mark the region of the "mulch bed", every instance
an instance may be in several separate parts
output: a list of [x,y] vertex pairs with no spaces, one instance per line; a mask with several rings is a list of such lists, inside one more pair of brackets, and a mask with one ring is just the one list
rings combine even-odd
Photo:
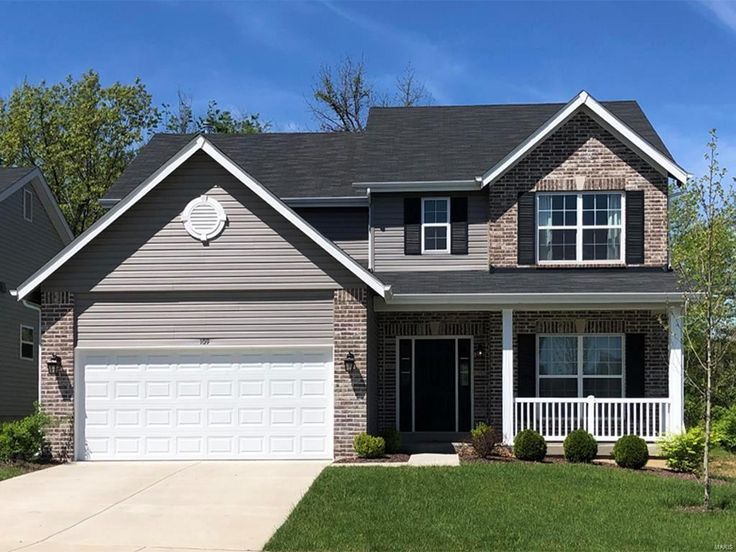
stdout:
[[360,463],[390,463],[388,462],[397,463],[408,462],[410,454],[396,453],[394,454],[388,454],[378,458],[362,458],[358,457],[348,458],[344,458],[336,460],[335,463],[343,464]]

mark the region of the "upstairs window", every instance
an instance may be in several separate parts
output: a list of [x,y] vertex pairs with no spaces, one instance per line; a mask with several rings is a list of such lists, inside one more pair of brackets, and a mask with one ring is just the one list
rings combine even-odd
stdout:
[[622,193],[594,192],[585,193],[564,193],[538,194],[537,201],[538,263],[608,262],[622,262],[624,258],[623,253],[623,219],[624,201]]
[[23,196],[23,215],[25,220],[32,222],[33,218],[33,192],[29,189],[24,189]]
[[422,198],[421,238],[422,242],[422,253],[450,253],[450,202],[449,198]]

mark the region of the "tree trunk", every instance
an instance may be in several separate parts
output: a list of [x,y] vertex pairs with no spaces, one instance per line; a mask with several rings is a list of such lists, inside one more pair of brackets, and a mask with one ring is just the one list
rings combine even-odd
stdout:
[[706,337],[706,382],[705,441],[704,446],[703,469],[704,499],[704,508],[708,511],[711,507],[711,487],[709,463],[710,449],[711,419],[712,381],[712,350],[711,329]]

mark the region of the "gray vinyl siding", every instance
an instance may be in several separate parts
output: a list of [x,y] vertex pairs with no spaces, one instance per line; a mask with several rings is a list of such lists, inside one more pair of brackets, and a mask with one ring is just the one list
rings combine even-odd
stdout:
[[[418,194],[374,194],[371,199],[372,219],[372,226],[374,237],[374,270],[378,272],[488,269],[488,191],[469,193],[468,198],[468,255],[437,254],[411,255],[404,255],[404,228],[403,199],[409,195],[419,198]],[[449,194],[439,194],[445,197]]]
[[[63,242],[46,212],[30,183],[25,188],[33,190],[33,221],[26,221],[23,216],[23,188],[0,202],[0,234],[4,237],[0,241],[0,280],[8,290],[14,289],[63,247]],[[0,420],[21,417],[32,412],[33,404],[38,398],[38,346],[33,360],[20,359],[20,324],[33,327],[36,345],[39,339],[38,312],[28,308],[7,293],[0,293]]]
[[363,265],[368,267],[368,209],[364,207],[347,208],[322,207],[320,208],[302,208],[296,209],[297,213],[313,226],[326,237]]
[[[357,279],[335,259],[203,152],[198,152],[84,248],[44,284],[44,288],[79,292],[192,290],[315,289],[333,289],[353,285]],[[179,215],[191,200],[203,194],[210,195],[221,203],[228,218],[227,226],[221,235],[206,245],[194,239],[186,232]]]
[[333,335],[333,295],[331,291],[316,291],[244,292],[116,294],[86,294],[78,296],[76,305],[77,327],[77,346],[92,347],[200,346],[200,339],[210,339],[208,347],[227,346],[259,346],[331,344]]

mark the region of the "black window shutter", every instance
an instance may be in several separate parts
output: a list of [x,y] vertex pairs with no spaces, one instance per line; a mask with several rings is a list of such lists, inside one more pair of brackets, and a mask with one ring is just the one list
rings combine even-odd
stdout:
[[404,198],[404,249],[405,255],[421,255],[421,198]]
[[518,390],[517,395],[520,397],[536,397],[536,334],[518,334],[517,338],[518,352]]
[[450,218],[451,226],[451,254],[456,255],[468,255],[468,197],[453,197],[451,200],[451,214]]
[[517,256],[518,264],[523,265],[535,265],[536,230],[535,225],[535,192],[528,192],[526,193],[520,193],[518,197],[518,203]]
[[625,354],[626,360],[626,398],[644,398],[645,394],[645,334],[626,334],[626,350]]
[[625,206],[626,214],[626,264],[644,264],[644,191],[628,191],[626,194],[626,202]]

